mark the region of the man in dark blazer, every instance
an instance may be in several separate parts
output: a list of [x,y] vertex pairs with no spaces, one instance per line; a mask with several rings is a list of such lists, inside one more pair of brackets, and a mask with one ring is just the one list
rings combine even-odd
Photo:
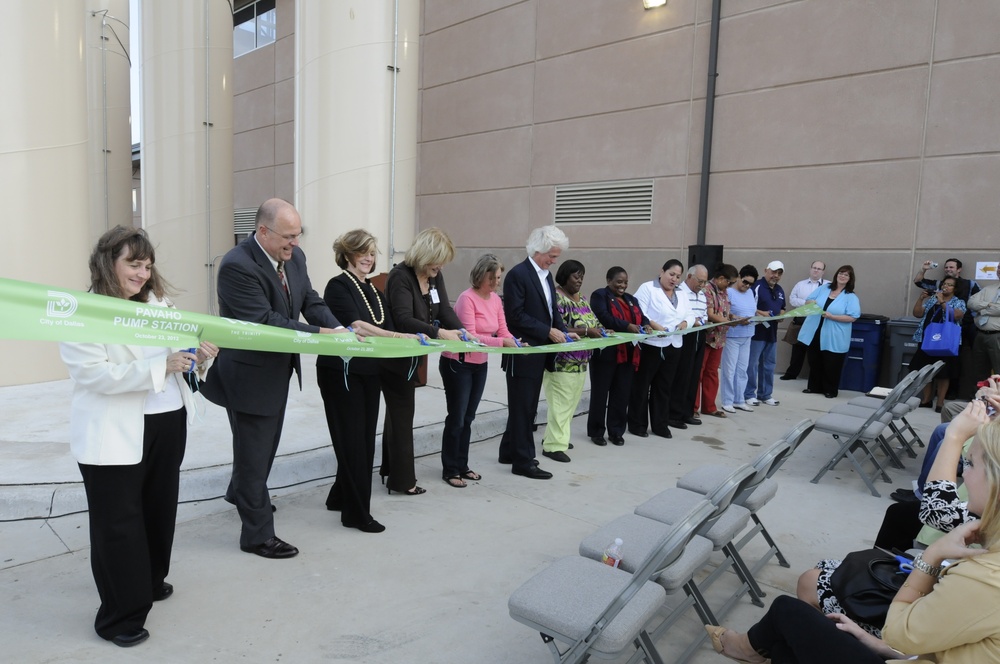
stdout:
[[[298,354],[223,349],[209,372],[201,391],[210,401],[226,408],[233,434],[233,470],[225,500],[236,504],[242,523],[240,546],[242,550],[268,558],[289,558],[299,553],[296,548],[276,537],[267,480],[280,439],[291,375],[297,373],[301,390],[300,358]],[[269,198],[258,210],[255,222],[257,232],[226,253],[220,265],[218,279],[219,312],[222,317],[315,333],[330,333],[344,330],[322,299],[312,288],[307,272],[305,255],[297,245],[303,231],[299,214],[289,202]],[[310,324],[300,321],[301,314]]]
[[[555,285],[549,269],[568,246],[568,237],[555,226],[545,226],[532,231],[526,244],[528,258],[511,269],[506,276],[503,287],[505,316],[508,328],[513,335],[532,346],[564,342],[567,338],[567,330],[557,310]],[[542,385],[543,371],[553,366],[555,353],[520,355],[503,355],[502,366],[506,374],[508,398],[508,421],[499,447],[499,462],[512,464],[512,473],[534,479],[550,479],[552,474],[539,468],[536,461],[533,427]]]

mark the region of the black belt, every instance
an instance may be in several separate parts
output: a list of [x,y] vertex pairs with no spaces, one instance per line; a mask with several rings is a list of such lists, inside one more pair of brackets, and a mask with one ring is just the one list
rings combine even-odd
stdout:
[[981,330],[980,328],[979,333],[987,335],[992,335],[1000,333],[1000,330],[995,330],[991,331]]

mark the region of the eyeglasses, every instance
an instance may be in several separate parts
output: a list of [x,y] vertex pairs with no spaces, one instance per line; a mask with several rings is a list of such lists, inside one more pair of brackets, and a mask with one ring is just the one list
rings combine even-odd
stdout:
[[747,286],[751,286],[755,283],[754,282],[753,280],[748,281],[744,279],[745,280],[741,280],[742,283]]
[[279,236],[284,240],[289,242],[298,240],[305,234],[305,230],[303,227],[298,234],[279,234],[272,228],[265,225],[264,228],[265,228],[272,233]]

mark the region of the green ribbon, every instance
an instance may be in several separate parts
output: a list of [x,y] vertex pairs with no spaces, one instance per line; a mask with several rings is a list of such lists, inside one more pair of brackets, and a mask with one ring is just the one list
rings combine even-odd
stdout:
[[[317,334],[157,306],[116,298],[15,280],[0,278],[0,338],[13,339],[191,348],[206,340],[222,348],[351,357],[394,358],[419,356],[441,351],[528,354],[592,350],[629,342],[636,343],[648,338],[668,337],[709,329],[720,324],[711,324],[686,330],[648,335],[619,333],[604,338],[520,348],[491,347],[469,342],[428,339],[425,345],[413,339],[370,337],[360,340],[353,333]],[[807,304],[781,316],[751,319],[755,322],[823,313],[817,304]]]

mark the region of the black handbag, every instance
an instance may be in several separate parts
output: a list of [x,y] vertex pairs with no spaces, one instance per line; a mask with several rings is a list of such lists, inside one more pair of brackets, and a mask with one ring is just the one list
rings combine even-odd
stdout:
[[900,571],[900,564],[896,559],[877,549],[850,552],[830,577],[831,589],[842,607],[844,614],[852,619],[880,628],[884,625],[891,602],[908,577],[906,573]]

